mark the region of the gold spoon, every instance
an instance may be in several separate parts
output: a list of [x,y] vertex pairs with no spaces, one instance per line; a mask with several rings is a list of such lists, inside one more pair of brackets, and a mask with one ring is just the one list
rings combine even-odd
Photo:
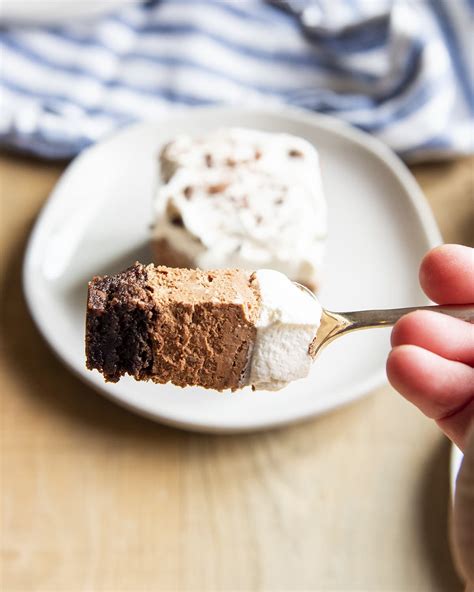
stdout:
[[[474,323],[474,305],[469,304],[465,305],[437,305],[391,309],[369,310],[346,312],[334,312],[323,309],[320,324],[315,338],[311,344],[309,350],[310,355],[314,358],[325,346],[335,339],[350,332],[363,329],[392,326],[402,317],[411,312],[419,310],[427,310],[440,313],[469,322]],[[316,296],[305,286],[296,284],[302,289],[309,293],[313,298],[317,300]]]

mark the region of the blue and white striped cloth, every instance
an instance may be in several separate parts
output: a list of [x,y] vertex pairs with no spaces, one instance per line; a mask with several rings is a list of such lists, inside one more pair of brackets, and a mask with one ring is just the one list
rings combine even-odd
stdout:
[[99,18],[57,26],[0,28],[1,65],[0,92],[0,143],[49,158],[69,157],[127,123],[142,119],[159,119],[171,111],[188,106],[226,104],[258,106],[287,104],[332,114],[377,136],[407,159],[443,157],[473,152],[474,0],[307,0],[266,2],[262,0],[157,0],[129,5]]

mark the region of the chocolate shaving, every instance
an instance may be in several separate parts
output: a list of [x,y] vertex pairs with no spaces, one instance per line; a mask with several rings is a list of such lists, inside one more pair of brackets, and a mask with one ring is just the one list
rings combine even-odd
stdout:
[[214,194],[223,192],[229,185],[229,183],[227,182],[223,182],[217,184],[208,186],[207,190],[209,194]]
[[288,153],[290,157],[303,157],[303,152],[297,149],[290,149]]
[[184,223],[182,218],[181,215],[177,214],[170,219],[171,224],[172,224],[179,227],[184,227]]

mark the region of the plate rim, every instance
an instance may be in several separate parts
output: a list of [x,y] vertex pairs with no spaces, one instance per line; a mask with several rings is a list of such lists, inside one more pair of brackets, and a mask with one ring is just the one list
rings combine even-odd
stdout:
[[457,479],[460,471],[462,462],[464,457],[462,451],[453,443],[451,444],[450,457],[449,467],[450,479],[450,486],[452,502],[454,502],[454,498],[455,496]]
[[[137,414],[169,426],[198,432],[226,434],[250,432],[298,423],[337,409],[366,395],[386,383],[385,369],[375,372],[356,389],[349,389],[351,394],[343,397],[335,404],[327,404],[313,413],[301,412],[290,417],[267,421],[262,420],[250,421],[244,425],[219,425],[192,420],[187,421],[166,412],[151,412],[108,390],[90,374],[81,373],[72,363],[52,338],[48,327],[36,305],[31,284],[34,267],[32,262],[44,221],[62,198],[61,189],[74,169],[95,150],[101,149],[104,144],[115,141],[120,135],[125,135],[139,128],[159,124],[160,119],[149,121],[143,121],[132,124],[111,133],[95,144],[85,149],[72,160],[63,172],[41,208],[27,241],[22,268],[22,284],[27,306],[37,328],[53,352],[74,375],[98,392],[117,404]],[[211,106],[180,109],[162,116],[176,120],[188,118],[191,113],[198,118],[200,112],[205,113],[214,112],[215,116],[235,116],[247,114],[278,117],[295,120],[313,127],[322,128],[346,140],[351,141],[378,158],[400,182],[417,214],[420,224],[420,229],[428,243],[433,247],[442,243],[442,238],[433,213],[420,187],[404,163],[391,149],[376,138],[334,117],[293,107],[274,107],[270,108],[227,106]]]

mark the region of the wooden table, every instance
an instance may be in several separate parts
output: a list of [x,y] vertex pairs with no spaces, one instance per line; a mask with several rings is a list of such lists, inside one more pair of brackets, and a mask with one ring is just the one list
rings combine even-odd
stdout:
[[[325,591],[454,591],[462,589],[451,564],[447,538],[449,445],[432,424],[387,387],[339,411],[301,425],[258,434],[234,436],[197,435],[163,427],[129,413],[101,397],[72,376],[52,354],[31,322],[21,291],[21,268],[25,241],[37,214],[65,166],[5,155],[0,159],[2,295],[1,401],[2,559],[0,588],[6,592],[23,591],[256,591],[316,590]],[[427,194],[446,241],[468,243],[473,240],[473,160],[465,159],[452,163],[417,166],[412,169]]]

